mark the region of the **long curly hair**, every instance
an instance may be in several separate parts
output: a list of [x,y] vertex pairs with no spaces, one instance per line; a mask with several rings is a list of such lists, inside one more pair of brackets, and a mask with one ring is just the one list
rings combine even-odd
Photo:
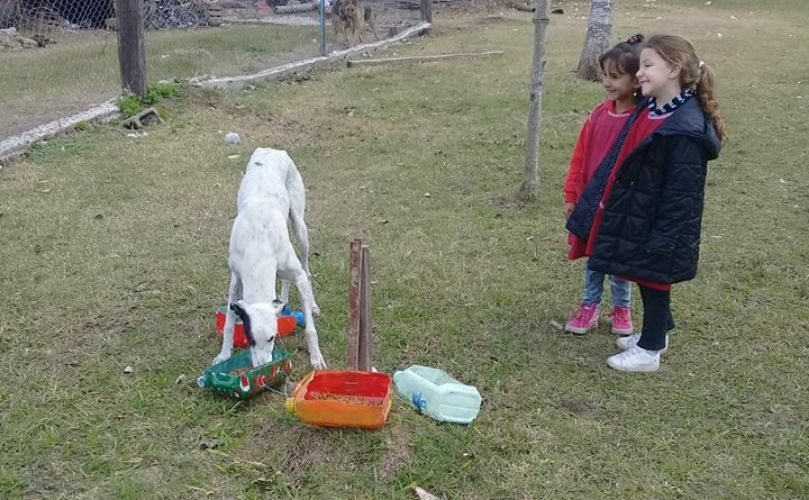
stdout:
[[653,35],[646,42],[644,48],[653,49],[666,61],[672,65],[680,68],[680,84],[682,88],[692,88],[698,96],[701,106],[712,122],[717,134],[723,143],[727,137],[727,130],[725,122],[719,111],[719,105],[716,95],[715,75],[713,69],[699,58],[692,43],[685,38],[675,35]]

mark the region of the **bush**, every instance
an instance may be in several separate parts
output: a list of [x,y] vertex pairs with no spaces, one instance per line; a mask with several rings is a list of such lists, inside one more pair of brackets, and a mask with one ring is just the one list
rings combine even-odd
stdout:
[[118,99],[117,104],[121,113],[124,117],[128,118],[137,114],[147,107],[151,106],[167,98],[184,96],[183,88],[177,82],[156,82],[148,86],[145,96],[142,99],[136,96],[124,96]]

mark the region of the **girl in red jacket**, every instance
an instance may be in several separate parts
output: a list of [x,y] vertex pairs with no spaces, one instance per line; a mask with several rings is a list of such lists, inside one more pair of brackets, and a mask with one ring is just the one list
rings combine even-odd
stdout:
[[[587,184],[616,141],[622,129],[641,98],[640,85],[635,75],[639,68],[639,59],[643,37],[640,33],[618,44],[603,54],[599,61],[603,75],[602,82],[608,98],[593,110],[582,127],[571,161],[564,185],[564,218],[568,219]],[[598,325],[605,273],[586,269],[583,297],[579,307],[571,316],[564,329],[572,333],[582,335]],[[613,308],[610,316],[612,333],[628,336],[634,332],[630,312],[631,296],[631,283],[610,274]],[[570,234],[570,259],[576,259],[587,255],[585,248],[587,243]]]

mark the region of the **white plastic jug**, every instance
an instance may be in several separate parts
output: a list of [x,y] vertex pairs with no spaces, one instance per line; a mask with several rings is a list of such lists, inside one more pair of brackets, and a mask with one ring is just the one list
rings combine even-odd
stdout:
[[479,412],[482,399],[480,394],[475,387],[463,384],[452,378],[442,370],[420,365],[413,365],[405,370],[395,372],[393,379],[398,393],[412,404],[421,412],[439,421],[468,424],[474,420]]

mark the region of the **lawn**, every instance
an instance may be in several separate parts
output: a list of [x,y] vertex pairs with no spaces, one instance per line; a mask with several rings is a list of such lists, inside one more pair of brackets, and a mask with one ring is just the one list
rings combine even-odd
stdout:
[[[604,360],[616,350],[605,325],[585,338],[567,336],[557,329],[577,303],[583,282],[582,263],[566,261],[561,186],[569,156],[587,111],[604,97],[600,85],[573,78],[586,23],[565,1],[565,16],[552,16],[545,87],[539,201],[517,204],[513,196],[521,181],[533,26],[529,14],[504,10],[438,12],[433,35],[386,51],[402,55],[504,50],[505,57],[396,67],[332,68],[298,79],[227,94],[196,92],[171,104],[167,123],[135,139],[113,125],[102,125],[33,147],[25,159],[0,170],[0,312],[0,498],[413,498],[416,484],[445,498],[808,498],[809,442],[806,425],[809,348],[809,180],[804,119],[808,81],[809,13],[796,1],[768,2],[768,11],[747,0],[702,2],[625,0],[613,17],[615,38],[667,30],[691,37],[705,62],[715,67],[731,136],[719,159],[710,165],[699,277],[674,289],[673,308],[678,327],[659,374],[629,375],[610,371]],[[238,183],[247,157],[257,145],[288,149],[307,183],[314,289],[323,314],[317,324],[325,357],[333,368],[344,367],[349,240],[360,234],[369,242],[372,258],[376,368],[390,373],[416,363],[439,367],[479,389],[485,399],[479,418],[469,427],[435,423],[396,400],[386,427],[376,432],[309,428],[284,412],[282,395],[271,393],[243,404],[198,390],[193,379],[218,352],[213,313],[226,300],[227,244]],[[293,353],[293,376],[297,381],[309,371],[301,334],[284,342]],[[223,134],[239,131],[242,145],[226,145]],[[640,300],[635,293],[633,314],[640,319]]]
[[[45,48],[12,52],[0,51],[0,105],[5,111],[0,119],[0,137],[9,136],[100,103],[120,93],[120,74],[116,33],[105,31],[66,33],[56,31],[47,35],[57,42]],[[146,49],[147,77],[149,81],[176,78],[186,79],[208,75],[220,76],[254,72],[272,65],[318,54],[317,27],[264,25],[260,26],[234,26],[189,30],[146,31]]]

